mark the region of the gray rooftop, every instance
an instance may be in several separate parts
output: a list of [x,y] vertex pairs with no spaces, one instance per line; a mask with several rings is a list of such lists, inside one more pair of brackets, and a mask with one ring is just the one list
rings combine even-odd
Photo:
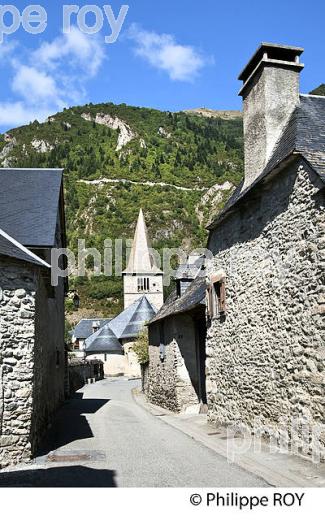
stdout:
[[107,323],[97,331],[87,338],[85,342],[85,352],[89,354],[90,353],[100,353],[119,354],[123,354],[123,348],[116,336],[111,329],[109,323]]
[[177,296],[177,292],[175,291],[171,294],[157,314],[151,321],[150,324],[161,320],[173,315],[187,312],[205,304],[206,292],[206,276],[202,274],[205,272],[203,270],[196,278],[189,286],[185,293],[180,297]]
[[238,202],[245,198],[248,193],[286,160],[295,154],[303,156],[325,184],[325,97],[306,95],[301,95],[299,105],[293,113],[287,126],[278,142],[270,159],[264,170],[258,178],[249,186],[243,190],[244,181],[242,181],[228,201],[224,208],[218,216],[216,220],[209,225],[208,229],[214,229],[222,221]]
[[122,339],[137,337],[140,331],[143,327],[145,323],[150,321],[156,314],[156,309],[148,300],[146,296],[143,296],[128,307],[112,320],[109,325],[117,338]]
[[100,326],[101,327],[110,321],[112,321],[110,319],[94,318],[90,319],[83,319],[77,324],[72,333],[77,339],[85,339],[89,337],[89,336],[93,334],[93,328],[92,326],[94,322],[99,322]]
[[63,173],[62,169],[12,169],[0,168],[0,220],[2,229],[12,237],[25,246],[50,247],[55,244],[55,233],[59,207],[60,193]]

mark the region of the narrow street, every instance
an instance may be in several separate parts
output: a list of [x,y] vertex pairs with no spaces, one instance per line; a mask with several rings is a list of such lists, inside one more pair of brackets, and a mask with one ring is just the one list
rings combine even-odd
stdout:
[[267,485],[264,481],[230,463],[225,459],[143,409],[133,400],[132,389],[140,383],[123,379],[107,379],[84,387],[60,410],[45,442],[39,457],[31,463],[8,472],[0,473],[0,486],[113,487],[209,487],[228,486],[259,487]]

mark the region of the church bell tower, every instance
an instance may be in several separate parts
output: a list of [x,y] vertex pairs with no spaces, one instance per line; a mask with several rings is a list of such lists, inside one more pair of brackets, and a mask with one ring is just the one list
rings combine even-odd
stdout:
[[157,266],[153,256],[150,252],[150,243],[142,209],[140,209],[133,242],[126,270],[123,273],[124,301],[124,308],[126,308],[137,300],[142,296],[146,296],[149,301],[158,311],[163,304],[163,272]]

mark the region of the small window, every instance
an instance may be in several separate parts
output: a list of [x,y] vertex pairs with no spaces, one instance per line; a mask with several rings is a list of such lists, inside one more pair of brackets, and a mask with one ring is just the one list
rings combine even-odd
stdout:
[[57,368],[60,367],[60,351],[58,350],[56,350],[56,366]]
[[211,283],[207,290],[208,316],[209,314],[210,319],[215,318],[224,318],[226,313],[225,282],[225,278],[211,277]]
[[137,281],[137,288],[138,292],[148,292],[150,287],[149,284],[149,278],[147,277],[139,277]]

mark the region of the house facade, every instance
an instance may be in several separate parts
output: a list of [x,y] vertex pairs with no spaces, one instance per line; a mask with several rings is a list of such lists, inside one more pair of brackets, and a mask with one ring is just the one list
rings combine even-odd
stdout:
[[206,281],[205,270],[202,257],[188,258],[187,263],[179,267],[175,275],[176,288],[156,315],[150,322],[148,326],[149,334],[149,362],[146,368],[146,382],[145,389],[148,399],[153,403],[176,412],[195,412],[206,411],[205,366],[206,308]]
[[208,248],[212,256],[205,264],[204,276],[191,282],[183,295],[174,294],[165,304],[149,326],[150,354],[147,393],[152,402],[176,411],[185,411],[188,405],[195,402],[195,383],[190,373],[198,372],[198,356],[190,348],[198,334],[189,321],[193,308],[205,304],[204,318],[206,329],[199,332],[200,341],[205,340],[205,383],[208,421],[218,426],[241,428],[289,444],[289,446],[309,456],[316,445],[320,457],[325,457],[325,408],[324,404],[325,366],[325,103],[325,97],[299,94],[299,76],[303,66],[300,62],[301,48],[263,43],[240,75],[243,85],[240,93],[243,97],[245,176],[215,221],[209,225]]
[[65,231],[63,199],[62,170],[0,169],[1,192],[0,197],[0,220],[1,224],[0,239],[0,448],[0,467],[30,459],[35,453],[56,409],[64,401],[67,372],[64,342],[64,309],[65,281],[61,278],[56,288],[51,285],[51,249],[65,247]]
[[[299,94],[299,74],[303,67],[299,60],[302,48],[262,44],[241,74],[244,109],[245,177],[215,222],[211,223],[208,246],[215,258],[208,266],[208,321],[206,349],[206,381],[209,421],[219,425],[243,424],[251,432],[262,432],[267,436],[280,439],[284,435],[302,451],[310,455],[314,441],[312,430],[325,426],[324,386],[325,382],[325,290],[324,283],[325,259],[325,98]],[[310,433],[303,440],[303,425],[308,426]],[[321,451],[324,457],[324,439],[320,436]]]

